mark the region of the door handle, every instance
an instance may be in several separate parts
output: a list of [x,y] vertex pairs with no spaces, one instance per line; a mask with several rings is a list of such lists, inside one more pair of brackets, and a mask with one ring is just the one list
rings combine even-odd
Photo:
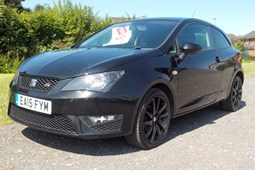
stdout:
[[216,62],[219,63],[221,62],[221,59],[218,55],[215,59]]

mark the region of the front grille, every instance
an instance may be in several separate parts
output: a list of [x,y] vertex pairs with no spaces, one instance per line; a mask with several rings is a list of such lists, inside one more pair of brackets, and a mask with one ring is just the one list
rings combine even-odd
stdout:
[[97,125],[90,127],[92,130],[101,131],[120,131],[122,123],[122,120],[118,120],[114,121],[102,124]]
[[45,128],[56,131],[67,133],[76,133],[70,124],[67,120],[63,115],[47,115],[43,113],[39,113],[37,112],[31,111],[18,107],[14,105],[11,105],[10,111],[10,115],[9,116],[13,118],[22,123],[23,122],[26,124],[36,126],[40,128]]
[[[46,92],[52,89],[52,88],[60,81],[56,79],[44,78],[35,77],[27,75],[20,75],[19,80],[19,84],[21,88],[29,89],[33,90],[42,91]],[[33,86],[32,80],[36,81],[36,82]]]

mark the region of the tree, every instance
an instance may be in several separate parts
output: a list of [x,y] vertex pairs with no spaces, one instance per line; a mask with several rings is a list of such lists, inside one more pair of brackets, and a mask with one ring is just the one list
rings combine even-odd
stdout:
[[38,11],[45,10],[45,6],[43,5],[37,4],[34,9],[34,11]]
[[16,8],[18,13],[22,12],[24,10],[30,10],[28,9],[23,8],[22,4],[21,3],[26,0],[4,0],[4,5],[5,5],[10,8]]
[[13,9],[4,6],[3,7],[3,11],[1,11],[0,24],[0,53],[9,53],[13,54],[11,56],[15,57],[17,53],[22,54],[24,54],[24,51],[28,51],[25,48],[30,41],[27,37],[28,31],[24,23],[19,20],[19,16],[18,15]]
[[240,51],[242,57],[246,57],[246,53],[243,41],[239,40],[234,42],[233,43],[234,47]]
[[14,8],[22,7],[21,2],[25,0],[4,0],[4,4],[9,7]]
[[[109,25],[112,24],[110,17],[100,17],[93,13],[92,7],[87,6],[83,6],[80,4],[74,4],[69,0],[59,0],[52,8],[46,5],[37,5],[33,11],[28,11],[23,8],[21,2],[25,0],[0,0],[0,72],[15,72],[20,62],[25,59],[39,52],[59,48],[64,48],[72,45],[80,40]],[[21,12],[17,10],[22,9]]]
[[3,18],[4,11],[6,7],[4,4],[3,0],[0,0],[0,18]]

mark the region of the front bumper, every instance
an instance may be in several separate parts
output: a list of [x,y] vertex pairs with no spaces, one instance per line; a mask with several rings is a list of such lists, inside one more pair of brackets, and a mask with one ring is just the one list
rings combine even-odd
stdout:
[[[84,96],[83,92],[59,92],[55,94],[49,94],[30,91],[19,90],[17,91],[12,91],[10,97],[10,102],[8,112],[9,117],[15,121],[33,128],[44,131],[61,135],[79,137],[88,139],[99,138],[106,138],[111,137],[124,136],[132,133],[134,118],[135,120],[135,114],[136,100],[125,99],[107,94],[99,93],[92,93],[88,96]],[[19,107],[15,105],[15,93],[23,94],[28,96],[52,101],[52,114],[50,115],[33,111]],[[97,124],[93,124],[88,120],[88,116],[101,116],[103,115],[118,115],[116,119]]]

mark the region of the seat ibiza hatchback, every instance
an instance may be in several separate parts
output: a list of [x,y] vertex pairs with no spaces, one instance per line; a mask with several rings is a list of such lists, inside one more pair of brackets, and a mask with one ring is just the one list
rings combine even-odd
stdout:
[[158,18],[154,19],[143,19],[123,22],[114,24],[96,33],[73,46],[67,49],[56,50],[42,53],[29,58],[21,65],[10,85],[11,93],[8,114],[11,119],[20,123],[36,129],[57,134],[84,138],[86,139],[125,136],[128,142],[139,147],[147,149],[155,147],[162,143],[168,132],[171,119],[218,102],[224,110],[235,111],[239,109],[242,95],[242,86],[244,79],[241,63],[240,52],[233,48],[225,33],[212,24],[196,19],[170,18]]

